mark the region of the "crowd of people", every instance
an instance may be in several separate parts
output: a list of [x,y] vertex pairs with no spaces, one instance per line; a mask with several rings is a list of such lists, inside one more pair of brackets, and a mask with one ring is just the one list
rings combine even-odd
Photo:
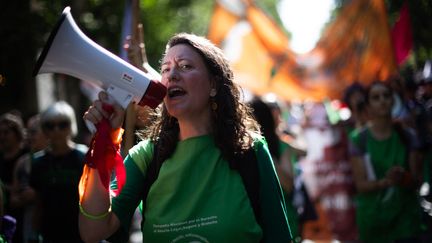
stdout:
[[6,242],[81,242],[78,230],[78,209],[76,204],[78,200],[77,187],[83,169],[84,157],[87,151],[87,146],[83,144],[78,144],[73,141],[74,136],[78,133],[74,108],[64,101],[58,101],[50,106],[44,111],[30,118],[25,126],[19,113],[7,113],[2,115],[0,119],[1,137],[0,170],[4,196],[2,202],[4,206],[3,214],[15,219],[14,224],[2,225],[2,232],[7,240]]
[[[124,186],[117,180],[107,181],[103,179],[101,167],[88,161],[96,144],[74,141],[78,131],[75,111],[66,101],[58,101],[25,122],[17,110],[0,115],[0,242],[128,242],[137,209],[140,213],[142,240],[146,242],[300,242],[304,240],[338,240],[342,242],[420,242],[432,242],[431,178],[432,142],[432,76],[413,81],[397,75],[365,86],[355,81],[339,100],[348,107],[352,116],[333,124],[329,118],[329,110],[325,103],[302,104],[302,117],[295,117],[293,107],[287,102],[256,96],[246,101],[235,83],[233,73],[222,51],[203,37],[183,33],[174,35],[169,41],[161,62],[162,83],[167,87],[167,95],[158,109],[141,113],[139,136],[127,141],[127,151],[120,151],[124,163],[126,179]],[[111,112],[106,111],[107,94],[102,91],[85,113],[77,115],[95,124],[105,121],[110,125],[111,145],[119,152],[122,142],[118,135],[123,133],[125,110],[113,103]],[[318,235],[320,230],[328,232],[326,236]]]

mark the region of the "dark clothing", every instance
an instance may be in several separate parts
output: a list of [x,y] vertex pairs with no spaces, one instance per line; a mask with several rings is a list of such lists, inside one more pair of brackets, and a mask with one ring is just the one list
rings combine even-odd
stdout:
[[[9,186],[13,183],[14,173],[15,168],[19,158],[29,152],[29,148],[23,148],[14,157],[9,159],[5,159],[1,153],[0,156],[0,179],[5,185]],[[12,208],[7,201],[4,210],[4,214],[12,216],[16,221],[16,227],[15,232],[13,236],[13,243],[19,243],[23,242],[23,230],[24,208]],[[5,198],[10,198],[10,191],[5,189]]]
[[79,201],[78,188],[79,181],[83,170],[85,154],[87,149],[84,145],[80,145],[67,154],[59,156],[55,156],[45,151],[41,151],[35,154],[35,158],[32,167],[30,182],[31,186],[37,191],[41,206],[41,219],[40,232],[45,242],[82,242],[79,235],[78,224],[78,216],[79,212],[78,201]]
[[21,149],[14,157],[9,159],[5,159],[1,153],[0,156],[0,178],[5,185],[10,185],[13,181],[13,173],[17,162],[20,157],[29,152],[29,150],[27,149]]

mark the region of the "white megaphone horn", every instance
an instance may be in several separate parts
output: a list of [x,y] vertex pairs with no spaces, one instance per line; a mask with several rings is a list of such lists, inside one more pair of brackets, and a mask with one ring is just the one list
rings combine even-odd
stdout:
[[125,109],[131,101],[141,105],[147,105],[154,109],[161,103],[166,93],[166,87],[157,80],[150,73],[145,73],[99,45],[90,39],[79,29],[70,12],[70,7],[66,7],[63,11],[61,16],[51,33],[37,62],[32,76],[42,73],[60,73],[70,75],[79,79],[94,82],[101,86],[105,89],[111,98]]

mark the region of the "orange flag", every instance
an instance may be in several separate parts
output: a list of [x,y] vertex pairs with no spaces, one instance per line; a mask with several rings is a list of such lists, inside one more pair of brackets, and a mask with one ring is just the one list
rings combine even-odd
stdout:
[[235,76],[235,81],[241,86],[259,95],[272,92],[287,100],[298,99],[319,99],[325,96],[325,91],[317,89],[317,87],[305,87],[299,80],[295,72],[301,73],[296,60],[297,56],[289,48],[289,42],[288,38],[282,30],[276,25],[274,21],[250,1],[245,4],[241,1],[229,1],[217,1],[207,37],[222,48],[231,62]]
[[374,80],[384,80],[397,71],[397,66],[395,62],[390,32],[384,0],[356,0],[344,6],[338,16],[330,26],[326,29],[316,47],[312,52],[320,55],[323,61],[321,65],[322,69],[331,74],[334,80],[333,82],[338,83],[340,88],[334,91],[342,92],[345,87],[355,81],[365,84],[368,84]]
[[235,81],[245,88],[259,95],[271,92],[286,100],[306,100],[321,101],[328,98],[333,99],[340,98],[345,88],[354,81],[368,83],[375,79],[385,79],[397,70],[394,59],[390,34],[385,7],[383,0],[354,0],[345,6],[337,18],[327,28],[314,50],[306,54],[300,55],[293,52],[289,47],[289,39],[278,25],[251,1],[242,1],[216,1],[215,10],[209,27],[208,38],[222,48],[231,62],[235,76]]

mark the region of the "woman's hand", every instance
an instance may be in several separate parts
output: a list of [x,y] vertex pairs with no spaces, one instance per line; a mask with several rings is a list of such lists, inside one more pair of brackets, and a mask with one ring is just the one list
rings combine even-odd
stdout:
[[139,43],[130,36],[127,36],[125,42],[123,46],[127,53],[129,62],[136,67],[144,71],[143,68],[143,63],[144,61],[142,56],[143,52],[144,45],[143,43]]
[[[111,102],[108,95],[105,91],[101,91],[98,95],[99,99],[94,101],[92,105],[89,108],[84,114],[83,118],[95,124],[99,123],[103,118],[108,119],[113,129],[116,129],[122,126],[125,114],[125,110],[119,105],[114,102]],[[104,105],[112,106],[113,110],[114,111],[110,112],[104,109]]]

